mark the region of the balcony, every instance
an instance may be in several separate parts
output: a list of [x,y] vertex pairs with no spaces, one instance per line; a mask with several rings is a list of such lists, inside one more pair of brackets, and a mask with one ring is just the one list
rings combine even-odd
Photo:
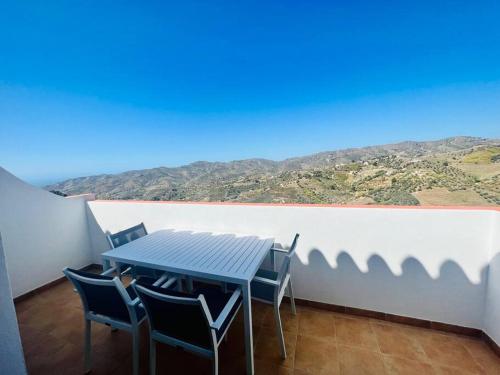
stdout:
[[[284,205],[237,205],[229,204],[111,201],[94,201],[91,196],[62,198],[25,184],[0,168],[0,230],[10,283],[1,283],[0,303],[7,306],[7,294],[16,299],[15,308],[26,366],[30,374],[62,373],[72,374],[83,372],[83,322],[80,301],[68,283],[60,279],[63,266],[78,268],[100,264],[100,254],[108,249],[104,235],[144,221],[150,232],[165,228],[236,233],[248,233],[275,237],[277,242],[288,245],[293,233],[300,232],[301,240],[292,267],[292,274],[298,302],[298,314],[294,318],[286,304],[281,308],[289,357],[284,361],[280,361],[271,312],[266,305],[253,304],[255,367],[256,374],[364,374],[500,374],[500,357],[496,353],[500,339],[500,211],[496,208],[460,208],[350,207]],[[132,372],[129,334],[96,325],[93,334],[93,373],[120,374]],[[245,373],[245,357],[241,313],[220,350],[220,372],[230,374]],[[158,372],[210,373],[210,363],[193,355],[160,345]],[[143,331],[140,371],[147,373],[147,332]],[[17,351],[15,335],[1,335],[13,352]],[[8,364],[4,352],[0,352],[2,367]]]
[[[281,361],[274,328],[273,311],[266,305],[257,303],[254,307],[255,365],[256,374],[452,374],[498,374],[500,370],[500,361],[486,344],[479,339],[365,317],[300,306],[296,317],[289,312],[289,305],[283,304],[281,312],[284,322],[286,344],[289,355],[285,361]],[[79,374],[83,367],[83,324],[80,299],[74,292],[68,281],[63,282],[16,304],[18,320],[29,374]],[[94,369],[92,374],[125,374],[131,372],[131,361],[130,357],[131,339],[129,334],[119,331],[113,332],[107,327],[96,324],[93,339]],[[187,353],[160,345],[158,373],[170,373],[209,374],[211,370],[209,361]],[[221,348],[221,374],[245,374],[245,366],[243,338],[243,325],[240,312],[229,333],[228,340]],[[147,374],[147,330],[144,326],[142,332],[141,361],[143,373]]]

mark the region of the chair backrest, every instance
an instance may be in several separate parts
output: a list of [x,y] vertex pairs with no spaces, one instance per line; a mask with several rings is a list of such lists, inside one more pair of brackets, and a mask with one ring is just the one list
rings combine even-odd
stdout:
[[124,287],[117,277],[113,277],[90,273],[88,272],[65,268],[63,272],[76,288],[80,295],[85,312],[90,312],[96,315],[101,315],[112,319],[130,323],[132,318],[127,303],[131,302],[131,299]]
[[290,248],[288,254],[289,257],[293,257],[293,256],[295,252],[298,240],[300,235],[298,234],[300,233],[296,233],[293,240]]
[[144,223],[140,223],[140,224],[113,234],[107,236],[108,241],[112,248],[115,248],[123,245],[144,236],[148,234],[146,229]]
[[203,295],[195,296],[194,294],[179,292],[173,290],[156,287],[134,280],[133,285],[146,311],[150,326],[151,331],[159,333],[173,339],[208,350],[214,350],[215,342],[215,337],[210,327],[210,323],[212,319]]
[[296,248],[299,236],[298,232],[295,236],[293,241],[288,252],[284,254],[284,258],[280,268],[278,272],[278,279],[280,282],[280,287],[278,288],[278,292],[282,288],[286,277],[290,272],[290,263],[295,253]]

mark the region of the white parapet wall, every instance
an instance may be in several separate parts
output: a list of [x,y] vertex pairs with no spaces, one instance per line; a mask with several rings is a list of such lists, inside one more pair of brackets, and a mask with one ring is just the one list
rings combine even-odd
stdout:
[[2,236],[8,271],[12,287],[12,295],[16,297],[59,278],[63,276],[62,270],[65,266],[82,267],[92,263],[93,256],[86,217],[86,202],[89,196],[81,196],[68,199],[56,195],[25,183],[0,167],[0,232]]
[[[263,205],[221,204],[115,201],[93,201],[88,203],[88,216],[95,261],[100,261],[100,254],[109,248],[105,240],[105,232],[112,233],[141,222],[151,231],[166,228],[200,231],[227,232],[273,236],[278,242],[288,246],[295,232],[302,234],[293,265],[293,278],[296,296],[307,300],[372,310],[469,327],[482,329],[484,317],[493,318],[486,314],[488,265],[492,257],[492,242],[498,248],[498,234],[493,240],[494,222],[499,213],[494,209],[438,208],[391,208]],[[499,288],[490,290],[488,301],[499,301]],[[500,273],[497,269],[494,277],[500,277]]]

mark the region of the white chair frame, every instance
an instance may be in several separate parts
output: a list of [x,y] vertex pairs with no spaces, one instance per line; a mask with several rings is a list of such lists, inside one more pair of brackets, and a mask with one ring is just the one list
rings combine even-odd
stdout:
[[[136,375],[139,373],[139,326],[146,320],[146,314],[139,321],[136,313],[135,306],[141,303],[139,298],[131,299],[120,279],[116,276],[110,280],[94,279],[78,275],[72,272],[67,267],[62,271],[75,287],[81,298],[84,310],[85,328],[84,357],[84,370],[86,374],[91,371],[91,321],[111,326],[114,329],[120,329],[131,333],[133,340],[133,374]],[[130,323],[114,319],[103,315],[95,314],[89,310],[85,294],[81,288],[80,284],[75,282],[74,279],[88,284],[104,286],[114,286],[122,298],[127,308],[130,318]],[[117,270],[116,268],[111,268],[100,275],[107,275]]]
[[[148,235],[148,232],[143,222],[141,222],[141,223],[132,227],[123,230],[113,234],[108,234],[107,233],[106,238],[112,250],[116,248],[112,239],[112,237],[124,231],[136,229],[134,228],[142,228],[144,231],[145,235]],[[128,272],[130,271],[133,279],[137,278],[137,275],[134,267],[127,267],[126,269],[122,270],[121,268],[121,264],[116,264],[116,266],[117,272],[120,278]]]
[[279,309],[283,298],[287,289],[290,300],[291,308],[293,315],[296,315],[296,308],[293,293],[293,287],[291,277],[290,264],[295,251],[299,236],[299,234],[296,234],[289,250],[277,247],[273,247],[270,249],[271,253],[271,265],[274,272],[276,266],[275,257],[276,253],[280,253],[284,255],[284,259],[279,271],[276,280],[255,276],[252,282],[256,282],[274,286],[274,297],[272,302],[252,296],[251,298],[267,304],[272,304],[274,308],[274,315],[278,340],[279,340],[281,355],[284,360],[287,356],[281,320]]
[[[215,331],[220,329],[239,298],[241,294],[241,288],[236,288],[222,311],[216,321],[213,320],[205,299],[201,293],[197,298],[191,298],[171,296],[165,295],[148,289],[136,284],[135,280],[131,283],[135,289],[154,298],[164,301],[181,304],[196,305],[200,305],[203,311],[209,327],[210,333],[212,350],[200,347],[163,334],[151,328],[151,324],[149,325],[150,345],[150,355],[149,359],[150,365],[150,375],[156,375],[156,343],[158,342],[183,348],[194,353],[211,359],[212,363],[212,370],[214,375],[218,375],[218,349],[238,311],[241,306],[241,300],[238,307],[218,341]],[[146,314],[149,320],[149,313],[146,307]]]

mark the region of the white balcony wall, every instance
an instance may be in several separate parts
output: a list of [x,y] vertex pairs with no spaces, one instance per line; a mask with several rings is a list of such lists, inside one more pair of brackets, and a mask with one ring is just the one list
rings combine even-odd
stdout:
[[500,212],[494,212],[492,220],[491,239],[491,251],[490,255],[491,259],[488,276],[488,288],[486,298],[484,324],[484,330],[496,343],[500,344]]
[[[296,231],[301,237],[293,267],[293,278],[296,296],[303,299],[366,309],[482,329],[486,294],[486,274],[491,251],[492,210],[378,208],[348,208],[251,205],[191,204],[94,201],[88,203],[89,227],[94,248],[95,261],[100,261],[100,253],[108,249],[104,233],[117,231],[141,222],[151,231],[167,228],[222,232],[248,233],[275,237],[277,242],[288,245]],[[498,289],[493,293],[498,299]]]
[[77,197],[69,199],[57,196],[51,193],[24,183],[0,167],[0,232],[2,236],[8,271],[12,287],[12,292],[15,297],[48,283],[63,276],[62,271],[64,266],[82,267],[92,263],[92,253],[86,217],[86,197]]
[[0,374],[25,375],[26,370],[23,352],[17,321],[16,313],[13,302],[9,278],[7,272],[4,252],[2,244],[2,239],[0,234],[0,333]]

